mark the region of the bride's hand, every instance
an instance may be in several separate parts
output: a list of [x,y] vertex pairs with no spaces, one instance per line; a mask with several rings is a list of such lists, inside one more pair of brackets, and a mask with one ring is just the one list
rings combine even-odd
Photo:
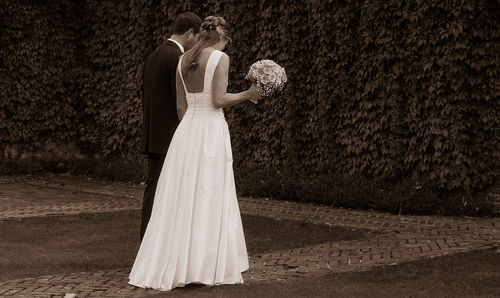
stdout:
[[261,98],[261,94],[259,90],[258,89],[255,84],[252,84],[248,90],[246,91],[248,92],[250,96],[249,101],[250,101],[255,104],[257,104]]

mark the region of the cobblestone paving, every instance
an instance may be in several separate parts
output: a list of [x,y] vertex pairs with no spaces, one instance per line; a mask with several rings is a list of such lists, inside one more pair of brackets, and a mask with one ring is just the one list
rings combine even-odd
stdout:
[[[239,198],[241,212],[245,214],[303,221],[324,225],[360,228],[381,232],[360,240],[332,242],[317,245],[250,256],[250,269],[242,275],[247,283],[282,280],[299,277],[339,272],[365,270],[382,265],[395,265],[402,262],[474,250],[496,248],[500,248],[500,218],[486,219],[421,216],[398,216],[379,212],[329,208],[316,205],[256,198]],[[141,204],[143,186],[134,184],[122,183],[59,175],[55,175],[43,178],[26,176],[0,177],[0,219],[93,212],[103,212],[139,209]],[[0,283],[0,296],[61,297],[68,293],[73,293],[80,297],[95,297],[112,296],[116,297],[145,296],[158,292],[128,286],[128,275],[130,268],[123,269],[75,273],[14,280]],[[22,184],[32,187],[39,187],[59,192],[69,191],[89,195],[89,199],[84,202],[66,202],[59,204],[27,204],[20,198],[13,198],[16,190]],[[96,194],[100,196],[100,200],[94,200]]]

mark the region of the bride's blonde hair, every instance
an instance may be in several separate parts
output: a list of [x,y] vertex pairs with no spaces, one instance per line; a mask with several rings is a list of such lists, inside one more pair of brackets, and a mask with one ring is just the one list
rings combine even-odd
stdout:
[[195,46],[184,54],[182,60],[182,74],[185,75],[190,71],[195,71],[199,67],[198,63],[198,59],[201,52],[204,48],[214,45],[222,39],[226,38],[230,39],[229,32],[230,27],[228,23],[221,17],[211,16],[207,16],[201,25],[199,39]]

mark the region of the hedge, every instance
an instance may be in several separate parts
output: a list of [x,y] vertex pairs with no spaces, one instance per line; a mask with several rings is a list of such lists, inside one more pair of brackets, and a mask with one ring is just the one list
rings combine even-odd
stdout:
[[[227,53],[231,56],[230,91],[239,91],[249,86],[243,78],[249,66],[258,59],[273,59],[287,69],[289,83],[282,94],[262,101],[259,105],[245,104],[226,109],[225,113],[230,127],[238,188],[249,194],[270,194],[277,187],[283,196],[291,187],[311,188],[310,184],[336,184],[324,177],[345,177],[357,185],[370,180],[417,189],[424,185],[438,198],[451,194],[470,194],[497,181],[500,163],[499,54],[499,2],[493,0],[367,1],[270,1],[209,0],[205,1],[79,1],[59,0],[44,4],[11,0],[0,3],[0,17],[5,33],[1,38],[1,97],[1,129],[0,142],[7,144],[24,144],[33,150],[48,139],[57,142],[75,141],[82,150],[101,153],[108,158],[144,163],[138,149],[140,141],[142,69],[146,55],[167,38],[174,16],[187,9],[203,16],[214,14],[224,16],[233,26],[233,43]],[[254,180],[256,171],[261,173],[266,189],[244,183]],[[287,173],[279,186],[272,184],[283,173]],[[322,193],[327,201],[334,189]]]
[[75,89],[74,80],[78,75],[77,44],[79,25],[75,14],[78,5],[70,1],[45,3],[40,1],[1,1],[0,6],[0,107],[0,142],[3,150],[6,144],[21,144],[28,150],[34,150],[49,138],[59,142],[66,142],[77,137],[76,125],[79,114],[80,98]]

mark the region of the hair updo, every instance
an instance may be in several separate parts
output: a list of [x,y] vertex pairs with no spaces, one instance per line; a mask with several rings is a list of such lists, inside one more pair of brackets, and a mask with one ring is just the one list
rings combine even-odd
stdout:
[[205,31],[212,30],[216,30],[216,29],[219,24],[219,20],[216,18],[218,17],[210,16],[206,18],[205,18],[204,22],[201,25],[201,30],[207,30]]
[[200,54],[203,49],[207,47],[212,46],[221,40],[228,38],[230,38],[229,31],[230,27],[228,23],[222,17],[212,16],[207,16],[204,20],[200,27],[200,32],[199,39],[195,46],[190,50],[183,56],[182,71],[184,75],[190,71],[195,71],[199,67],[198,63],[198,59]]

